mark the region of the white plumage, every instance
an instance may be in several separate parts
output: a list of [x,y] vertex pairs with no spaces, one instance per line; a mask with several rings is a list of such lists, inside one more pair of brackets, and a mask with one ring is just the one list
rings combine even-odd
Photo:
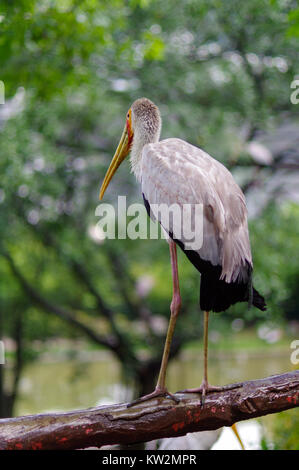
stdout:
[[[227,282],[248,281],[248,264],[252,267],[252,261],[247,222],[247,213],[244,194],[234,180],[230,172],[219,162],[202,150],[180,139],[172,138],[155,143],[148,144],[143,147],[141,166],[141,181],[144,197],[152,208],[156,205],[165,204],[169,205],[176,204],[182,207],[186,204],[192,205],[203,204],[203,243],[201,248],[196,250],[201,259],[211,262],[215,266],[220,265],[222,269],[220,278]],[[163,219],[162,224],[167,233],[175,233],[174,222],[170,220],[167,227]],[[183,228],[178,231],[181,235],[180,241],[186,246],[189,242],[184,238]],[[153,216],[157,216],[152,209]]]
[[[252,262],[247,222],[247,214],[244,195],[228,170],[219,162],[202,150],[182,140],[173,138],[159,141],[162,121],[159,110],[155,104],[146,98],[140,98],[133,103],[127,114],[126,124],[118,146],[105,176],[100,192],[101,200],[112,177],[123,160],[131,152],[130,162],[133,173],[141,183],[144,200],[149,215],[157,219],[172,239],[169,243],[172,274],[173,293],[170,309],[171,313],[157,385],[153,392],[137,400],[138,402],[161,396],[168,396],[177,403],[177,397],[169,393],[165,385],[166,370],[176,321],[181,305],[176,244],[182,249],[191,262],[201,274],[200,295],[200,306],[204,313],[204,376],[202,384],[198,388],[185,390],[185,392],[201,393],[203,405],[207,391],[219,391],[219,387],[210,386],[208,382],[207,365],[208,337],[208,320],[210,311],[221,312],[238,302],[247,302],[262,310],[266,309],[265,300],[252,285]],[[168,209],[166,218],[159,209],[162,205]],[[190,244],[190,234],[193,232],[197,238]],[[199,216],[203,224],[197,229],[197,223]],[[173,205],[180,211],[173,214]],[[196,212],[199,204],[201,212]],[[187,224],[190,232],[185,231]],[[200,241],[197,246],[199,231]],[[172,216],[168,218],[171,210]],[[197,245],[192,247],[194,241]]]

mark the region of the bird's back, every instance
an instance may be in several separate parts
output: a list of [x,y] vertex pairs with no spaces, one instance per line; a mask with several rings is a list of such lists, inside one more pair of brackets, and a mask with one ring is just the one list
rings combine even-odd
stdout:
[[[252,262],[247,222],[247,213],[244,195],[231,174],[222,164],[200,149],[180,139],[167,139],[157,143],[145,145],[142,154],[142,191],[145,202],[148,209],[164,204],[168,206],[175,204],[181,207],[188,205],[193,208],[197,205],[202,205],[203,223],[202,244],[200,248],[190,249],[182,226],[175,228],[175,220],[164,221],[157,217],[164,229],[175,238],[174,234],[178,228],[180,235],[175,240],[202,275],[201,288],[201,307],[206,310],[220,311],[226,309],[231,304],[241,300],[250,300]],[[207,282],[209,287],[202,288]],[[183,217],[179,222],[183,224]],[[255,294],[253,290],[253,304]],[[195,218],[195,212],[191,212]]]

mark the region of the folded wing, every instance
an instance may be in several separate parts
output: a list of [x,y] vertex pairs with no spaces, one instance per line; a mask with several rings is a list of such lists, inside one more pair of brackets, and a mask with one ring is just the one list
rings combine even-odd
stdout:
[[[144,198],[150,207],[152,216],[159,221],[168,234],[179,242],[189,258],[197,255],[201,261],[196,267],[203,273],[212,266],[220,268],[219,278],[227,283],[248,281],[251,272],[252,262],[247,222],[247,213],[244,195],[228,170],[219,162],[200,149],[179,139],[169,139],[153,144],[149,144],[144,147],[142,158],[142,190]],[[161,216],[157,207],[164,204],[169,207],[175,204],[181,208],[181,218],[173,216],[169,218]],[[201,224],[197,222],[198,217],[202,217],[202,229],[201,234],[197,233],[197,239],[195,243],[190,243],[190,232],[194,234]],[[189,233],[184,229],[189,216]],[[196,210],[196,205],[202,208],[202,212]]]

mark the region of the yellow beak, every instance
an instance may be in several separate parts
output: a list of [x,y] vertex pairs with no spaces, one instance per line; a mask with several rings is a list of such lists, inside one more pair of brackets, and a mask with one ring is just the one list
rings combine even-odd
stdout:
[[108,169],[101,187],[99,197],[100,201],[102,199],[107,188],[114,174],[122,162],[128,154],[130,150],[130,144],[127,127],[126,125],[125,127],[116,151]]

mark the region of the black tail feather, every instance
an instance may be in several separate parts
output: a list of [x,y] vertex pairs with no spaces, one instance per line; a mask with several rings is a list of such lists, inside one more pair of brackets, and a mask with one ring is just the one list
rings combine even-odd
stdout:
[[[224,311],[237,302],[247,302],[251,304],[262,311],[266,311],[266,305],[264,297],[258,293],[258,292],[253,286],[252,291],[252,296],[249,295],[247,283],[226,283],[225,281],[213,278],[202,273],[201,279],[200,296],[200,306],[202,310],[218,312]],[[252,300],[250,303],[250,296]]]
[[[237,302],[248,302],[249,307],[253,305],[262,311],[266,311],[266,304],[264,299],[252,285],[252,268],[251,264],[247,263],[247,270],[248,278],[246,282],[234,282],[228,283],[220,279],[222,269],[220,265],[212,265],[209,261],[201,259],[197,252],[190,250],[185,250],[183,243],[177,239],[173,240],[180,246],[190,261],[201,274],[200,301],[200,309],[207,311],[221,312],[224,311]],[[171,232],[169,237],[173,238]]]
[[263,296],[254,288],[253,289],[252,304],[256,307],[262,311],[265,311],[267,308],[265,300]]
[[264,312],[266,309],[266,304],[264,299],[253,286],[251,295],[249,291],[251,291],[247,283],[227,283],[212,276],[204,274],[201,275],[200,300],[200,306],[202,310],[218,312],[224,311],[237,302],[248,302],[249,306],[251,304]]

